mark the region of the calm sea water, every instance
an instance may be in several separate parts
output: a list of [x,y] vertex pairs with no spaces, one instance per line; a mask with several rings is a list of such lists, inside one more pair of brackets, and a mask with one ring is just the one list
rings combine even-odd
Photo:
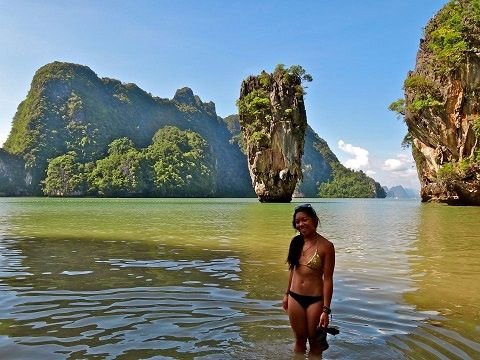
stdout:
[[[291,215],[295,204],[262,204],[252,199],[83,199],[1,198],[0,203],[0,359],[292,359],[293,337],[287,318],[280,305],[287,284],[286,253],[292,236]],[[323,354],[323,359],[480,359],[480,208],[421,204],[415,201],[373,200],[305,199],[314,206],[321,218],[321,232],[335,244],[337,256],[333,305],[333,322],[342,332],[334,337],[329,335],[330,348]]]

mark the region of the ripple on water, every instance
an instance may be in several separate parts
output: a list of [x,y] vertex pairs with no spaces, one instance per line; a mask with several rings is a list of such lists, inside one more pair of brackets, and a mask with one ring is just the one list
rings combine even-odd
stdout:
[[244,293],[238,291],[213,287],[190,287],[178,286],[168,287],[135,288],[76,293],[61,291],[35,292],[24,292],[11,303],[2,319],[17,329],[13,338],[18,346],[33,346],[54,352],[73,353],[79,352],[88,355],[109,354],[110,359],[136,349],[169,350],[184,353],[212,353],[221,349],[223,343],[242,346],[248,343],[241,334],[245,324],[251,323],[260,324],[267,321],[283,320],[283,316],[279,316],[275,303],[246,298]]
[[[10,285],[4,285],[0,303],[2,307],[2,323],[9,329],[10,337],[2,337],[3,345],[0,351],[1,359],[10,351],[19,356],[50,359],[60,358],[64,356],[114,359],[119,356],[143,357],[147,352],[157,356],[178,358],[178,354],[194,354],[199,357],[210,358],[220,353],[226,355],[225,349],[245,349],[252,345],[252,340],[243,335],[243,329],[274,325],[285,322],[285,314],[279,313],[277,302],[249,298],[244,291],[226,288],[205,280],[216,279],[224,283],[238,281],[239,259],[234,257],[216,258],[208,260],[155,260],[115,259],[101,260],[97,257],[95,262],[109,269],[114,268],[131,272],[136,281],[140,281],[139,272],[155,269],[171,272],[184,272],[205,274],[198,280],[186,280],[180,285],[118,288],[90,291],[56,289],[54,286],[44,290],[34,290],[30,287],[20,286],[18,274],[23,274],[18,252],[8,252],[7,259],[11,280]],[[41,276],[69,276],[74,281],[95,280],[96,274],[102,274],[100,270],[69,270],[56,273],[41,271]]]

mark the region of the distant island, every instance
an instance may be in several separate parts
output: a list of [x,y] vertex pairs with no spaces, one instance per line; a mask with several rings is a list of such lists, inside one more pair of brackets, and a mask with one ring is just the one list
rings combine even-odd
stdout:
[[404,188],[402,185],[398,185],[390,188],[383,186],[384,191],[385,190],[386,194],[386,198],[403,199],[420,199],[419,192],[418,190],[408,188]]
[[[8,138],[0,152],[0,195],[7,196],[45,195],[50,196],[165,197],[255,197],[248,169],[245,142],[240,130],[239,117],[235,114],[224,119],[216,115],[214,102],[204,102],[187,87],[177,90],[173,99],[155,97],[135,85],[108,78],[99,78],[89,67],[72,63],[53,62],[42,67],[36,72],[26,99],[18,106]],[[386,193],[380,184],[360,171],[354,171],[344,167],[322,139],[307,125],[305,132],[304,153],[302,160],[302,179],[295,188],[294,197],[385,197]]]

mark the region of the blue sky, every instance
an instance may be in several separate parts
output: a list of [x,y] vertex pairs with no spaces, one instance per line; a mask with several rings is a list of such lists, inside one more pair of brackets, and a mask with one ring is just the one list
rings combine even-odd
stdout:
[[237,112],[235,104],[242,80],[263,70],[272,71],[277,63],[302,65],[314,79],[309,83],[305,100],[309,124],[329,145],[344,165],[365,171],[383,185],[390,186],[401,184],[408,187],[419,187],[410,151],[401,150],[401,143],[407,127],[386,108],[391,102],[403,96],[402,85],[408,71],[414,68],[416,54],[425,23],[448,1],[434,0],[254,1],[161,1],[44,1],[0,0],[0,145],[7,138],[17,106],[25,98],[35,71],[43,65],[56,60],[87,65],[101,77],[115,78],[124,82],[132,82],[156,96],[172,98],[177,88],[188,86],[204,101],[214,101],[219,116],[224,117]]

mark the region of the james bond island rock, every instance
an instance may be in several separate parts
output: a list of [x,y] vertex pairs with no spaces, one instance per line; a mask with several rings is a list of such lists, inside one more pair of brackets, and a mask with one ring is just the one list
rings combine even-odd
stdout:
[[303,98],[304,92],[302,81],[312,81],[310,77],[301,66],[293,66],[285,69],[283,65],[278,65],[272,75],[264,71],[258,76],[250,76],[242,82],[238,103],[240,124],[246,147],[248,160],[248,166],[255,192],[261,202],[290,202],[297,182],[302,177],[301,160],[303,153],[305,131],[307,127],[307,121]]
[[409,73],[404,83],[405,99],[398,100],[390,105],[390,109],[403,115],[408,128],[404,143],[411,146],[421,184],[421,193],[422,201],[437,201],[453,204],[480,205],[480,2],[471,0],[458,0],[449,2],[433,17],[425,28],[424,39],[421,40],[414,71]]

